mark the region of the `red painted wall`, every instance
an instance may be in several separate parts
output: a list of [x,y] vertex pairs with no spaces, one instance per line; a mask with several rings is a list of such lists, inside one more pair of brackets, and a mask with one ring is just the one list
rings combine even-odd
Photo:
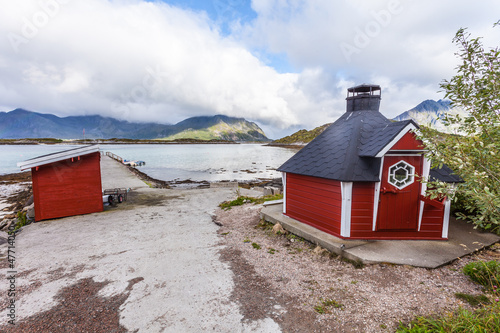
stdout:
[[424,149],[424,146],[422,141],[417,139],[415,134],[411,132],[407,132],[390,150],[420,150]]
[[103,211],[101,176],[100,167],[100,153],[96,152],[75,158],[53,163],[36,168],[32,168],[32,175],[35,209],[35,221],[49,219]]
[[367,232],[371,232],[373,223],[373,208],[374,204],[375,182],[354,182],[352,192],[351,219],[351,237],[359,237],[366,236]]
[[328,233],[338,236],[340,232],[341,208],[341,189],[339,181],[287,173],[286,176],[286,215]]
[[[442,239],[442,232],[444,212],[444,207],[437,208],[425,203],[423,216],[420,231],[372,231],[373,227],[373,208],[375,183],[369,183],[355,182],[353,185],[352,199],[351,220],[351,238],[354,239],[412,239],[418,239],[437,240]],[[420,210],[420,202],[418,208]]]

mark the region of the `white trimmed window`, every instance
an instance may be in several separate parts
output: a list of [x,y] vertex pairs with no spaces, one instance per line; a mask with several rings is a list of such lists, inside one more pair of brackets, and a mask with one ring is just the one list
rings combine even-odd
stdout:
[[414,171],[415,173],[415,168],[411,165],[404,161],[401,161],[389,167],[388,182],[389,183],[399,189],[402,189],[407,186],[413,183],[415,176]]

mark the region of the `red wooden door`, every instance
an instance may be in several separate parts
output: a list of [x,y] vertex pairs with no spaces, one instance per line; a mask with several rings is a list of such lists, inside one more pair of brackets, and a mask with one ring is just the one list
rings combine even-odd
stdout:
[[417,230],[418,224],[418,215],[420,184],[416,176],[421,174],[422,168],[422,156],[384,156],[384,162],[381,183],[378,213],[377,230],[393,231],[402,230]]

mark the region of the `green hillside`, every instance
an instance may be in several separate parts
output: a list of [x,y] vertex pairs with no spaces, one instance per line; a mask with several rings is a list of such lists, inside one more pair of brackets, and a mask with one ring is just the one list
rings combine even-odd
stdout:
[[242,119],[239,121],[229,123],[221,119],[216,124],[206,128],[195,129],[191,128],[184,129],[182,131],[161,139],[164,140],[191,139],[207,140],[220,139],[218,140],[241,141],[269,141],[260,127],[254,123]]
[[309,131],[304,129],[298,131],[290,135],[274,141],[270,144],[283,145],[305,145],[311,141],[325,130],[332,123],[328,123]]

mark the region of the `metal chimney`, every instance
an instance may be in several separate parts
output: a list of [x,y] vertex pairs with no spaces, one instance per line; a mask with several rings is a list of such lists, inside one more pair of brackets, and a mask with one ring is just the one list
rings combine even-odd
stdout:
[[362,84],[354,87],[348,88],[347,102],[346,112],[359,111],[379,111],[380,102],[381,98],[381,87],[377,85]]

